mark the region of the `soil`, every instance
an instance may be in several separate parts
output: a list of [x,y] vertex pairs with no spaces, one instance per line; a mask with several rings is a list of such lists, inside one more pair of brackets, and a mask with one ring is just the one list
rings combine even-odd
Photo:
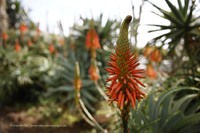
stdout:
[[[48,125],[43,123],[43,122],[42,118],[35,117],[31,116],[29,116],[23,111],[17,111],[15,108],[11,107],[4,107],[0,109],[0,133],[79,133],[82,131],[90,131],[94,128],[93,127],[83,120],[77,122],[70,126],[71,125],[64,125],[64,127],[43,127]],[[97,115],[99,116],[95,116],[95,118],[100,124],[105,122],[108,119],[104,116],[106,115]],[[31,125],[33,126],[37,126],[44,125],[41,127],[31,127]],[[47,124],[49,125],[51,125],[51,123],[50,123]],[[56,124],[57,126],[61,124]]]

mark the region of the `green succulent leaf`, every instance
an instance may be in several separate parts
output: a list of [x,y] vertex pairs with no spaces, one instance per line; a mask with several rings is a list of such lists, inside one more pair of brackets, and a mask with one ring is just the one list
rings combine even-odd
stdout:
[[183,15],[183,8],[182,4],[180,0],[178,0],[179,10]]
[[163,133],[171,133],[171,131],[175,125],[179,122],[184,118],[184,114],[180,111],[176,113],[171,117],[167,120],[161,128],[160,132]]
[[185,127],[191,124],[199,123],[200,113],[196,113],[198,114],[193,114],[185,117],[185,118],[175,125],[175,126],[172,131],[173,133],[174,131],[174,133],[179,131]]
[[167,96],[163,102],[163,104],[161,112],[161,119],[159,125],[160,123],[160,128],[162,126],[167,118],[168,117],[169,111],[170,105],[169,107],[172,98],[174,97],[172,95],[168,95],[170,96]]
[[179,27],[184,26],[184,23],[177,19],[172,15],[168,12],[160,8],[152,3],[148,1],[150,3],[155,7],[161,12],[164,14],[167,19],[168,19],[177,26]]
[[[157,101],[155,105],[154,113],[153,114],[153,118],[151,119],[155,120],[158,119],[158,114],[160,105],[167,96],[175,92],[183,90],[194,90],[198,91],[198,89],[193,87],[181,87],[179,88],[175,88],[168,91],[167,91],[160,96]],[[158,129],[157,127],[157,124],[155,124],[153,125],[153,129],[156,133]]]
[[182,13],[178,11],[174,5],[168,0],[165,0],[168,5],[172,11],[175,15],[181,22],[185,20],[184,19]]
[[195,123],[197,124],[193,124],[185,127],[178,133],[195,133],[196,131],[196,133],[200,131],[200,130],[199,126],[200,128],[200,123]]
[[173,114],[178,111],[180,107],[184,104],[185,104],[186,100],[192,99],[196,97],[198,95],[196,94],[190,94],[192,95],[188,95],[180,99],[176,102],[175,103],[173,107],[174,108],[172,108],[170,113]]
[[187,17],[187,13],[189,5],[189,0],[185,0],[185,3],[183,11],[183,15],[186,20]]
[[94,103],[98,101],[94,96],[85,89],[81,89],[81,96],[82,94],[85,98]]

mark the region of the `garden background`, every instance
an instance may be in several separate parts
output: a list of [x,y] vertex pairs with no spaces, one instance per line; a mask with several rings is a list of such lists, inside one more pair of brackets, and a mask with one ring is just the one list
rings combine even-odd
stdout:
[[[200,132],[200,30],[200,6],[199,1],[191,0],[182,0],[172,1],[166,0],[161,3],[153,1],[147,1],[140,0],[140,2],[130,1],[125,1],[121,6],[117,6],[107,3],[98,1],[96,5],[101,5],[100,13],[91,5],[95,2],[88,1],[86,13],[86,15],[77,14],[75,10],[84,6],[83,1],[77,1],[74,6],[70,6],[73,2],[67,4],[60,1],[63,5],[59,7],[57,2],[51,1],[47,3],[33,4],[33,10],[29,9],[25,6],[27,1],[1,0],[0,3],[0,132],[5,133],[24,133],[28,132],[33,133],[37,132],[50,133],[50,132],[67,133],[125,132],[122,112],[126,105],[132,102],[128,95],[124,102],[124,106],[118,105],[120,97],[112,96],[111,91],[119,86],[112,87],[116,80],[111,76],[118,73],[118,69],[111,61],[116,61],[115,56],[119,55],[117,52],[117,42],[120,42],[120,28],[124,19],[126,20],[132,16],[132,20],[129,25],[128,34],[128,41],[132,54],[129,63],[137,58],[139,63],[135,62],[131,69],[123,68],[131,72],[133,68],[142,75],[132,74],[134,81],[129,77],[122,78],[124,86],[128,82],[139,83],[138,90],[136,96],[137,101],[129,107],[128,118],[127,124],[129,132],[134,133],[195,133]],[[38,17],[42,22],[36,22],[34,16],[34,12],[44,11],[43,9],[52,8],[50,11],[42,12],[43,16],[38,13]],[[43,127],[46,125],[55,125],[50,127]],[[112,12],[119,8],[118,12]],[[35,128],[30,126],[35,124]],[[134,86],[136,90],[138,86]]]

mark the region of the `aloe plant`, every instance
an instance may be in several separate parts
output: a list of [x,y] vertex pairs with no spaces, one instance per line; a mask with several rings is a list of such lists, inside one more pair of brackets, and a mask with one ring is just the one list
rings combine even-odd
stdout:
[[[184,6],[181,0],[177,0],[178,4],[178,7],[175,7],[169,0],[165,0],[166,4],[168,5],[171,10],[170,12],[164,10],[158,6],[148,1],[151,4],[163,14],[164,15],[154,14],[158,15],[163,18],[170,21],[170,25],[166,25],[148,24],[151,26],[161,27],[159,29],[150,31],[148,32],[152,32],[164,30],[169,30],[169,32],[158,36],[151,40],[155,42],[149,45],[154,45],[157,40],[158,41],[161,40],[162,44],[160,47],[161,48],[166,45],[168,45],[168,54],[171,58],[173,62],[172,65],[172,73],[177,72],[175,71],[183,69],[183,72],[188,72],[183,74],[186,75],[192,75],[192,81],[194,86],[198,83],[195,80],[195,78],[198,74],[197,68],[198,68],[200,61],[200,40],[199,42],[200,31],[198,28],[200,25],[199,21],[200,17],[194,15],[195,10],[196,6],[195,4],[195,0],[193,1],[185,0],[184,2]],[[182,59],[186,57],[187,56],[189,57],[189,61],[185,61]],[[179,47],[184,47],[181,51]],[[171,41],[167,43],[166,40],[171,40]],[[189,71],[190,69],[192,72],[191,74]]]
[[[75,103],[74,96],[75,98],[75,89],[73,86],[73,82],[75,70],[75,61],[78,60],[74,55],[73,57],[75,58],[70,60],[60,56],[59,60],[58,61],[59,67],[57,67],[56,74],[52,78],[50,77],[46,77],[46,80],[50,87],[47,93],[46,92],[46,96],[56,97],[58,103],[66,105],[70,111],[74,111]],[[94,103],[97,103],[97,98],[99,94],[97,90],[96,89],[95,84],[90,80],[85,71],[89,64],[85,64],[86,60],[80,60],[80,78],[82,81],[82,86],[80,91],[81,97],[81,98],[86,106],[90,111],[95,112]]]
[[[156,132],[165,133],[170,133],[174,132],[178,133],[187,132],[193,132],[200,131],[199,124],[200,126],[199,117],[200,119],[200,114],[199,109],[200,107],[198,103],[192,104],[191,105],[192,101],[199,98],[199,89],[194,87],[174,87],[158,95],[158,89],[156,89],[156,84],[158,83],[158,79],[152,88],[152,93],[149,94],[148,97],[139,103],[137,101],[137,105],[136,110],[131,110],[132,114],[130,119],[130,123],[129,127],[131,128],[130,131],[134,133],[146,132],[151,133],[158,133]],[[177,96],[178,92],[184,91],[185,90],[192,90],[193,92],[192,94],[188,94],[184,96],[177,99],[175,97]]]

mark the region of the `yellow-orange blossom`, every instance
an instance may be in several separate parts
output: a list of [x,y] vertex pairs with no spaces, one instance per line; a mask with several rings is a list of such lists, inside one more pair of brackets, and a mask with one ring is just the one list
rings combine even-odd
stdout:
[[145,87],[145,85],[140,81],[136,78],[144,78],[144,76],[139,74],[144,72],[144,70],[142,69],[137,69],[137,66],[139,66],[138,60],[131,51],[129,44],[128,37],[128,27],[130,22],[132,18],[132,16],[127,16],[123,22],[121,27],[120,32],[119,38],[116,45],[115,50],[116,53],[112,53],[111,57],[109,58],[113,61],[107,61],[107,63],[110,67],[105,68],[110,74],[108,75],[112,75],[114,76],[109,78],[105,81],[107,82],[111,81],[111,85],[107,87],[108,95],[110,99],[110,104],[114,101],[116,101],[119,109],[120,107],[120,110],[123,110],[124,105],[125,101],[127,103],[131,103],[133,110],[135,107],[136,99],[140,101],[143,97],[147,97],[146,96],[142,91],[140,91],[138,84]]

